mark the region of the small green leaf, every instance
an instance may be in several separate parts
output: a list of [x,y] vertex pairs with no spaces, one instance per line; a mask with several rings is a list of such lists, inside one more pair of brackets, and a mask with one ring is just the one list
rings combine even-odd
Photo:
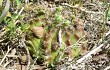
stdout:
[[57,11],[60,12],[62,11],[63,7],[62,6],[58,6]]
[[17,6],[18,9],[20,5],[20,0],[16,0]]
[[58,23],[62,21],[63,19],[62,15],[60,15],[56,13],[55,16],[56,23],[57,21]]
[[71,22],[69,20],[64,20],[64,23],[67,27]]

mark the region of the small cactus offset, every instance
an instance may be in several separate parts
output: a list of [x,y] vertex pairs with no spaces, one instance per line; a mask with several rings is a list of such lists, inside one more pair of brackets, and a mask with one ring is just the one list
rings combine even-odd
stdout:
[[110,64],[109,60],[110,56],[110,49],[109,45],[110,41],[110,5],[108,0],[0,0],[0,70],[86,70],[109,70],[110,68]]

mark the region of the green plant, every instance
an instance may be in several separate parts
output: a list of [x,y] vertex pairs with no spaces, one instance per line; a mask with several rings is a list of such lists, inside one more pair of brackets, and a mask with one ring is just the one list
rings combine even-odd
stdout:
[[56,10],[55,16],[55,20],[56,26],[58,24],[62,24],[62,27],[69,26],[71,22],[70,20],[64,18],[64,16],[62,14],[62,10],[63,10],[62,6],[58,6],[58,8]]

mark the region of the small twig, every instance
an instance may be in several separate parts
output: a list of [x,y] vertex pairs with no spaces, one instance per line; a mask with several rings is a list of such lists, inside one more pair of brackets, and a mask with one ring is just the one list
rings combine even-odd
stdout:
[[110,30],[106,33],[105,37],[106,36],[110,35]]
[[62,46],[62,35],[61,37],[62,30],[60,28],[58,35],[59,35],[59,39],[60,49]]
[[27,52],[28,60],[28,62],[26,70],[29,70],[30,62],[30,58],[31,60],[30,55],[28,48],[25,43],[25,37],[23,37],[22,42],[22,43],[25,48]]
[[[60,47],[58,52],[60,52],[60,48],[62,48],[62,41],[63,43],[62,38],[62,30],[60,29],[58,34],[59,40],[59,45]],[[63,54],[60,53],[61,55],[59,59],[60,61]]]
[[5,59],[12,48],[9,48],[3,59],[1,60],[0,65],[2,64]]
[[77,63],[82,63],[82,62],[93,54],[96,54],[99,49],[100,51],[101,47],[105,44],[102,44],[96,48],[84,56],[78,60],[77,59]]
[[[27,4],[28,0],[25,0],[25,4],[21,9],[18,14],[15,18],[15,20],[17,19],[20,14],[21,14],[24,9],[26,4]],[[18,22],[16,20],[15,24]]]
[[[110,41],[105,41],[104,43],[98,46],[93,50],[91,51],[87,54],[78,60],[77,59],[77,63],[81,63],[82,62],[87,58],[91,56],[92,54],[96,54],[98,51],[98,50],[102,49],[100,48],[102,47]],[[108,31],[105,36],[105,37],[109,35],[110,33],[110,31]],[[99,39],[101,40],[103,39]],[[103,41],[101,41],[101,42],[102,42]]]
[[5,8],[3,11],[2,15],[0,17],[0,24],[2,22],[4,18],[7,14],[9,10],[10,6],[10,0],[7,0]]
[[3,34],[4,36],[6,32],[5,28],[2,28],[0,31],[0,38],[2,38]]
[[[103,20],[100,20],[101,17],[98,18],[100,19],[96,18],[98,19],[91,18],[93,19],[88,19],[88,21],[96,22],[101,23],[103,23]],[[110,21],[106,21],[106,25],[109,25],[110,27]]]
[[20,56],[15,55],[7,55],[7,57],[11,57],[16,58]]
[[[59,39],[59,43],[60,49],[59,47],[58,51],[60,55],[59,61],[60,60],[61,60],[64,54],[64,53],[59,52],[62,50],[60,50],[62,47],[63,44],[66,48],[66,44],[63,42],[62,37],[62,30],[60,28],[58,35]],[[63,52],[64,52],[64,51],[63,50]]]
[[110,68],[110,66],[108,66],[103,70],[109,70]]
[[20,14],[21,14],[24,9],[24,7],[22,7],[20,11],[16,17],[15,20],[17,19]]
[[0,48],[2,54],[4,55],[5,54],[2,48]]
[[103,12],[99,12],[89,11],[82,7],[81,7],[77,4],[74,6],[70,5],[67,3],[61,3],[61,5],[67,6],[71,8],[77,9],[83,12],[90,14],[97,14],[104,15]]
[[33,68],[38,58],[37,56],[34,60],[33,65],[32,63],[31,68]]
[[8,64],[10,64],[13,60],[8,61],[10,62],[5,63],[3,67],[5,68]]

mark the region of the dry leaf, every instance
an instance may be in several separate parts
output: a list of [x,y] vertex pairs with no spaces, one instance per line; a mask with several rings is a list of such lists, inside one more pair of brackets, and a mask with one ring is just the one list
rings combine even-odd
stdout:
[[36,37],[41,38],[43,37],[44,32],[44,28],[42,27],[34,27],[33,26],[32,31],[35,35]]

